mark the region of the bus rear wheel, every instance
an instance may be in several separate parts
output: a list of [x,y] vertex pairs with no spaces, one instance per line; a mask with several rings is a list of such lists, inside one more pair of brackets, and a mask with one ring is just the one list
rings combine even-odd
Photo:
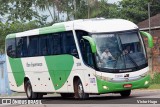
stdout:
[[129,97],[131,93],[131,90],[126,90],[121,92],[120,91],[120,95],[123,97]]
[[32,86],[29,80],[26,82],[25,83],[25,91],[28,99],[39,99],[43,98],[43,94],[41,93],[37,93],[33,92],[32,87]]
[[87,99],[89,96],[89,94],[84,92],[84,90],[81,80],[79,78],[79,80],[75,82],[74,86],[75,96],[76,99]]

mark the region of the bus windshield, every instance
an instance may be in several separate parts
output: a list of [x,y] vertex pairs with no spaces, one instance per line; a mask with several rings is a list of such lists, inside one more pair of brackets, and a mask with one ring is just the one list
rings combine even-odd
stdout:
[[119,33],[101,34],[92,34],[92,36],[96,43],[97,48],[96,59],[97,67],[99,68],[116,69],[128,69],[137,68],[141,66],[146,64],[147,62],[145,51],[145,50],[142,44],[142,41],[139,36],[138,32],[122,32],[124,33]]

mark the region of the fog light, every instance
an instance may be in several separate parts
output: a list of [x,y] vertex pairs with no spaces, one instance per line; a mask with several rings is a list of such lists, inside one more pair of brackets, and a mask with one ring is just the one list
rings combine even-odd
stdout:
[[149,81],[145,81],[144,85],[148,85]]
[[109,88],[106,86],[102,86],[104,87],[102,88],[107,90]]

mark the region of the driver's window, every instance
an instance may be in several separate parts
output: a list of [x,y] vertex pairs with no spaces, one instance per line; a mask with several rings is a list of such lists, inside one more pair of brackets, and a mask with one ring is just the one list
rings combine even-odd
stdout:
[[88,32],[83,31],[79,30],[77,30],[76,33],[80,48],[80,49],[82,56],[83,60],[85,63],[86,64],[92,67],[93,67],[93,54],[92,54],[90,45],[88,41],[83,39],[83,36],[89,35]]
[[80,43],[82,47],[82,56],[86,64],[92,67],[94,67],[93,60],[93,53],[92,53],[90,45],[88,41],[83,39],[82,39]]

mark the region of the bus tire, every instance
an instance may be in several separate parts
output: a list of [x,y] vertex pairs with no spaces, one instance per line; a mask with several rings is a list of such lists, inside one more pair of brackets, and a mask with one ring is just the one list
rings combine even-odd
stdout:
[[34,99],[38,98],[38,94],[32,91],[32,87],[30,82],[29,79],[26,83],[25,81],[25,91],[28,99]]
[[60,93],[61,97],[66,98],[70,97],[74,97],[74,94],[72,93]]
[[84,89],[82,83],[80,79],[77,79],[79,80],[75,82],[74,87],[75,96],[73,96],[77,99],[87,99],[89,96],[89,94],[84,92]]
[[120,95],[123,97],[129,97],[131,93],[131,90],[126,90],[121,92],[120,91]]

